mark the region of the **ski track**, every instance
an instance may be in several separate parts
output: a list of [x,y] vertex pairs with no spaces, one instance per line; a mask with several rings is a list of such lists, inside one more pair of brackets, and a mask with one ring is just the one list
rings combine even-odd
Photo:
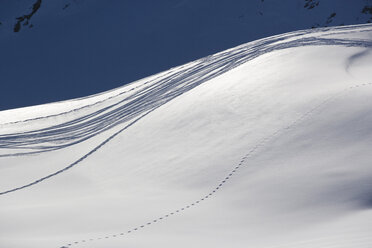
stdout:
[[77,245],[81,243],[89,242],[106,239],[113,238],[121,237],[140,230],[147,226],[152,225],[156,223],[164,220],[174,215],[179,214],[188,209],[198,205],[204,201],[211,197],[220,190],[243,165],[247,160],[247,159],[251,157],[261,148],[265,147],[265,145],[270,144],[269,141],[287,132],[303,122],[308,119],[316,113],[321,111],[321,107],[322,107],[335,100],[349,93],[353,90],[362,87],[367,86],[371,86],[372,83],[365,83],[361,84],[357,84],[346,88],[330,96],[310,110],[296,119],[291,123],[287,126],[278,129],[271,134],[266,137],[262,139],[242,157],[239,163],[229,172],[227,176],[223,178],[215,188],[208,193],[202,197],[195,201],[191,203],[166,214],[123,232],[94,238],[84,239],[77,241],[71,242],[59,248],[66,248]]
[[[162,77],[160,74],[160,76],[154,75],[155,78],[147,81],[139,85],[130,87],[132,85],[138,82],[139,81],[136,81],[132,83],[126,84],[125,86],[117,88],[118,90],[121,88],[131,88],[114,95],[98,101],[91,104],[89,104],[67,111],[56,114],[54,114],[32,118],[27,119],[23,120],[8,122],[0,124],[0,126],[10,125],[14,124],[23,123],[27,123],[33,121],[46,119],[54,117],[57,117],[70,114],[70,113],[77,112],[84,109],[87,109],[105,102],[125,94],[133,91],[153,82]],[[115,89],[109,91],[85,97],[83,97],[76,99],[71,100],[73,101],[77,101],[86,99],[100,95],[117,90]],[[56,103],[60,103],[67,102],[70,100],[65,100],[67,101],[54,102]],[[172,72],[169,72],[165,74],[169,74]]]
[[[55,176],[75,166],[94,153],[119,134],[153,111],[175,98],[205,82],[257,57],[273,51],[296,47],[328,45],[333,46],[360,47],[372,47],[372,40],[355,39],[325,38],[329,34],[324,35],[320,33],[331,30],[337,32],[341,31],[349,33],[356,32],[363,32],[364,30],[354,29],[360,27],[367,27],[367,31],[371,30],[372,25],[357,25],[350,27],[325,28],[314,30],[304,30],[276,36],[248,43],[229,50],[212,55],[178,68],[176,72],[171,71],[128,90],[94,103],[58,114],[2,124],[6,125],[14,123],[21,123],[64,115],[97,105],[107,100],[119,97],[126,93],[138,89],[133,95],[127,96],[115,103],[93,112],[64,123],[26,132],[14,133],[0,135],[0,149],[16,149],[22,151],[0,154],[0,157],[28,155],[60,149],[82,142],[120,124],[129,123],[106,139],[79,159],[65,167],[53,173],[21,186],[0,192],[0,196],[30,187]],[[258,149],[263,147],[270,140],[291,129],[308,118],[322,106],[352,90],[364,86],[371,86],[372,82],[349,87],[331,96],[294,121],[286,127],[278,129],[270,135],[261,140],[243,156],[241,160],[219,184],[209,193],[188,205],[136,227],[121,233],[109,235],[102,237],[86,239],[72,242],[62,247],[66,247],[90,241],[112,238],[125,235],[161,221],[197,205],[208,199],[218,191]],[[301,36],[316,33],[318,37],[303,37]],[[140,90],[144,85],[148,85]]]
[[[17,156],[39,153],[61,149],[84,141],[118,125],[132,120],[152,109],[155,109],[199,85],[257,57],[272,51],[303,46],[312,46],[323,45],[357,47],[372,47],[372,41],[349,39],[334,39],[322,37],[302,37],[302,35],[308,35],[314,33],[323,32],[330,29],[321,29],[316,32],[312,30],[299,31],[284,35],[268,38],[245,44],[235,48],[213,55],[201,59],[190,65],[184,67],[180,66],[178,71],[169,73],[144,83],[149,85],[141,89],[115,103],[93,112],[64,123],[40,129],[25,132],[5,134],[0,135],[0,149],[4,150],[0,157]],[[83,108],[93,106],[94,104],[86,106],[60,114],[72,113],[70,111],[78,111]],[[112,97],[121,97],[122,94],[127,93],[133,89]],[[342,28],[334,28],[336,32]],[[14,151],[6,153],[7,149]],[[49,118],[58,114],[45,117]],[[357,29],[355,32],[363,32]]]

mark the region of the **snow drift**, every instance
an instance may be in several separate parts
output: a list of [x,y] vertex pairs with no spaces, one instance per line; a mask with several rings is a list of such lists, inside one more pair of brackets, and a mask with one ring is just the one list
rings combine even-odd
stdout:
[[372,144],[372,84],[370,76],[372,61],[372,24],[292,32],[255,41],[206,57],[104,93],[78,99],[0,112],[0,246],[9,248],[30,247],[265,247],[372,247],[372,173],[370,148]]

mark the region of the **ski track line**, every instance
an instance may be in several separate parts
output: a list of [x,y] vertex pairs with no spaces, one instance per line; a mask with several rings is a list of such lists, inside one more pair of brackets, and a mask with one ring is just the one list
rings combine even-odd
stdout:
[[[45,147],[40,147],[41,151],[33,151],[25,154],[33,154],[60,149],[82,142],[88,139],[120,124],[127,122],[132,122],[130,124],[108,138],[73,163],[51,174],[44,176],[37,180],[18,187],[0,192],[0,196],[23,189],[27,188],[59,174],[73,167],[95,152],[114,137],[142,118],[144,116],[181,95],[191,90],[207,81],[266,53],[289,48],[312,45],[323,45],[355,47],[372,47],[372,41],[341,39],[327,39],[316,37],[299,38],[298,40],[291,40],[284,43],[280,43],[297,36],[299,32],[283,37],[275,37],[271,39],[261,40],[249,45],[245,44],[229,50],[210,56],[199,61],[183,70],[177,72],[165,77],[154,85],[149,87],[144,91],[139,92],[134,95],[127,97],[133,100],[106,113],[100,114],[103,110],[98,110],[99,114],[87,117],[92,119],[81,121],[71,124],[70,123],[54,126],[50,128],[42,129],[43,132],[34,131],[23,134],[0,135],[0,148],[14,148],[13,143],[19,149],[18,143],[25,144],[26,148],[28,143],[34,145],[36,142],[49,144]],[[0,154],[0,157],[25,155],[21,153],[14,154]],[[56,145],[50,144],[57,141]],[[68,142],[60,144],[63,141]]]
[[[79,111],[80,110],[87,108],[89,108],[104,102],[112,99],[119,96],[132,91],[139,88],[145,84],[150,82],[146,82],[142,85],[136,86],[137,87],[132,87],[131,89],[124,91],[112,96],[106,98],[96,102],[69,110],[69,111],[62,112],[57,114],[54,114],[32,118],[16,121],[3,123],[1,124],[0,125],[8,125],[20,123],[26,123],[32,121],[50,118],[64,115]],[[81,100],[89,98],[90,97],[85,97],[87,98],[80,98],[76,100]],[[62,103],[60,102],[54,102],[57,103]]]
[[166,214],[123,232],[104,236],[95,238],[84,239],[77,241],[71,242],[59,248],[66,248],[77,245],[83,243],[113,238],[121,237],[140,230],[147,226],[152,225],[158,222],[163,221],[171,216],[179,214],[188,209],[198,205],[212,196],[225,185],[228,180],[241,168],[248,158],[252,157],[258,149],[265,147],[265,145],[270,144],[269,141],[278,136],[287,132],[311,117],[317,112],[319,113],[322,107],[339,98],[349,93],[353,90],[365,86],[371,86],[372,83],[364,83],[360,84],[357,84],[346,88],[332,95],[298,118],[286,126],[278,129],[274,132],[266,137],[262,139],[251,149],[242,157],[240,161],[218,185],[211,191],[207,194],[195,201],[190,204],[184,206]]
[[[40,135],[40,132],[46,132],[50,134],[52,129],[54,132],[62,130],[62,128],[71,126],[71,124],[75,124],[83,121],[87,119],[92,119],[94,120],[87,124],[97,124],[94,129],[99,129],[96,127],[99,123],[92,118],[99,114],[119,105],[124,102],[140,96],[145,91],[154,86],[153,85],[146,87],[141,91],[136,93],[123,99],[118,102],[98,110],[92,113],[64,123],[50,127],[45,128],[37,130],[29,131],[20,134],[35,134],[32,136],[26,137],[26,144],[37,144],[42,142],[50,142],[54,140],[48,140],[46,141],[43,135]],[[12,124],[21,122],[25,122],[57,116],[72,112],[101,103],[105,101],[129,92],[141,87],[147,84],[152,83],[158,79],[166,76],[172,73],[168,72],[161,76],[155,78],[146,82],[139,86],[131,88],[130,90],[123,92],[100,101],[93,104],[84,106],[80,108],[58,114],[35,118],[22,121],[12,122]],[[10,148],[17,149],[22,148],[19,144],[20,142],[22,146],[22,142],[17,141],[19,134],[10,134],[6,135],[0,135],[0,140],[6,140],[4,141],[0,142],[0,148]],[[89,136],[76,142],[69,143],[68,145],[61,145],[57,148],[49,147],[26,147],[29,149],[44,149],[44,151],[50,151],[60,149],[73,144],[79,143],[93,136],[94,135],[89,135]],[[10,154],[1,154],[0,157],[12,156],[25,155],[39,153],[41,152],[39,151],[35,152],[31,152]],[[116,113],[118,109],[114,109],[114,110],[107,114],[102,114],[105,116],[110,115],[111,118]],[[82,129],[89,125],[75,125],[75,129],[80,128]],[[15,141],[6,142],[10,138],[15,137]],[[44,139],[35,141],[35,138],[40,138],[37,136],[42,136]],[[56,140],[66,139],[66,137],[57,137]],[[132,113],[127,113],[126,112],[127,116],[133,117]],[[9,122],[4,124],[0,124],[0,126],[10,124]],[[108,129],[102,128],[101,132]],[[71,127],[68,132],[72,133]],[[81,137],[75,134],[74,134],[75,137]],[[102,120],[102,115],[98,117]],[[108,118],[103,121],[107,122]],[[113,126],[109,126],[110,129]],[[146,111],[145,109],[142,113]],[[101,133],[99,132],[94,134]],[[124,105],[127,106],[128,104]]]
[[[155,81],[165,75],[161,75],[158,76],[155,74],[153,79],[146,81],[141,84],[136,86],[131,86],[133,87],[129,89],[114,95],[108,97],[98,101],[91,104],[88,104],[80,107],[74,108],[68,111],[62,112],[61,113],[42,116],[35,118],[31,118],[17,121],[2,123],[0,126],[21,123],[26,123],[32,121],[50,118],[64,115],[79,111],[80,110],[87,108],[89,108],[104,102],[108,100],[110,100],[122,95],[133,91]],[[92,97],[98,96],[102,94],[108,93],[111,91],[119,90],[120,88],[124,88],[128,87],[129,88],[131,84],[139,83],[140,79],[131,83],[126,84],[123,86],[116,89],[114,89],[100,93],[85,97],[82,97],[77,99],[54,102],[52,103],[61,103],[69,101],[76,101],[81,100],[88,99]],[[169,72],[164,74],[166,75],[171,73]],[[163,73],[158,73],[161,74]]]
[[[0,154],[0,157],[19,156],[51,151],[64,148],[82,142],[115,126],[133,119],[141,115],[153,107],[162,105],[205,82],[218,76],[238,66],[269,52],[290,48],[321,45],[327,46],[363,47],[368,48],[372,47],[372,41],[363,39],[339,38],[326,38],[323,32],[332,30],[337,34],[350,28],[338,28],[298,31],[263,39],[245,44],[189,63],[179,67],[173,68],[168,72],[160,73],[158,77],[150,78],[148,82],[141,84],[143,88],[111,105],[69,121],[48,127],[25,132],[0,135],[0,149],[12,149],[13,152]],[[372,27],[367,25],[349,32],[354,33],[370,31]],[[152,82],[148,87],[142,85]]]
[[7,194],[23,189],[30,187],[43,181],[59,174],[71,168],[77,164],[81,162],[87,158],[107,143],[120,133],[131,126],[144,117],[156,109],[152,109],[125,126],[125,127],[116,132],[97,146],[90,151],[82,157],[77,160],[66,167],[53,173],[25,185],[11,189],[6,191],[0,192],[0,196],[3,195]]

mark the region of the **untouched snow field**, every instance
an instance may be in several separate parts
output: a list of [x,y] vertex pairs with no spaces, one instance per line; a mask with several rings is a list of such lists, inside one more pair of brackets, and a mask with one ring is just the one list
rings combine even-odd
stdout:
[[87,247],[91,248],[154,247],[251,247],[259,248],[290,247],[372,247],[372,77],[372,24],[292,32],[251,42],[186,64],[107,92],[84,98],[0,112],[0,248]]

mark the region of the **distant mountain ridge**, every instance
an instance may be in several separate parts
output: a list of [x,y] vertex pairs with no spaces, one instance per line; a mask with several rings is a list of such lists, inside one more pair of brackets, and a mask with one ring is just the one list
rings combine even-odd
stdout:
[[[31,1],[24,1],[19,4],[20,9],[26,10],[31,9],[28,14],[24,14],[20,16],[13,18],[16,20],[13,27],[13,32],[19,32],[23,26],[33,27],[33,24],[31,24],[31,20],[32,16],[38,12],[42,4],[43,0],[33,0],[32,8],[29,6]],[[355,1],[355,4],[360,6],[360,16],[355,13],[349,13],[355,15],[355,21],[360,21],[364,22],[371,23],[372,19],[372,2],[369,0],[364,0],[364,2]],[[304,3],[303,8],[310,10],[317,8],[322,8],[321,2],[326,2],[323,0],[303,0]],[[336,12],[332,12],[327,18],[326,20],[317,20],[312,27],[318,27],[330,25],[337,14]],[[75,1],[65,0],[60,7],[62,7],[58,10],[66,10],[69,8],[76,8],[76,5],[80,5],[79,1]],[[262,16],[264,15],[264,11],[257,12]],[[243,18],[245,14],[241,14],[238,18]],[[261,3],[264,4],[265,0],[261,0]],[[11,18],[7,21],[11,24]],[[344,23],[340,23],[337,25],[345,25]],[[6,8],[5,3],[3,3],[5,10]],[[269,2],[268,0],[265,2]]]

